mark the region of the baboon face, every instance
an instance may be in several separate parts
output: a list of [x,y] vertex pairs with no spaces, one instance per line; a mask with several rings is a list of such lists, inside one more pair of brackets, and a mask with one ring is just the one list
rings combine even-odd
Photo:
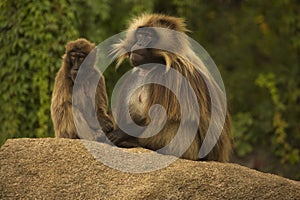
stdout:
[[66,47],[66,61],[68,64],[70,76],[73,81],[74,82],[81,65],[84,61],[87,56],[92,50],[95,46],[94,44],[84,39],[78,39],[80,40],[76,40],[76,42],[73,41],[68,43]]
[[71,68],[71,72],[70,70],[72,80],[74,81],[77,75],[79,69],[84,60],[87,55],[83,52],[77,52],[73,51],[68,53],[68,57],[70,64]]
[[150,44],[152,46],[159,42],[159,36],[157,32],[153,29],[149,27],[145,28],[140,28],[136,30],[134,36],[135,42],[131,48],[130,53],[130,61],[133,66],[137,66],[149,63],[159,63],[164,64],[164,60],[162,56],[156,54],[155,52],[156,50],[152,48],[149,48]]

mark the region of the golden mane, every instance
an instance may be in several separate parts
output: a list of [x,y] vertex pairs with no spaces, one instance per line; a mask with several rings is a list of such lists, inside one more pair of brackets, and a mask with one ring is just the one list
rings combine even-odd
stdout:
[[[190,46],[185,34],[188,31],[185,23],[183,19],[159,14],[144,14],[131,21],[126,38],[119,43],[114,45],[112,52],[117,60],[117,68],[128,56],[131,48],[135,41],[133,33],[139,28],[144,27],[154,27],[165,28],[177,31],[181,33],[176,40],[169,38],[169,41],[179,41],[175,50],[176,53],[155,49],[155,55],[162,57],[166,64],[166,73],[170,67],[174,69],[184,76],[189,82],[196,95],[200,111],[199,134],[202,142],[208,129],[210,122],[216,120],[211,120],[211,115],[212,97],[216,99],[214,107],[216,107],[221,116],[223,103],[219,94],[223,95],[224,93],[220,88],[199,57],[195,53]],[[166,109],[167,115],[169,120],[177,121],[181,121],[181,113],[180,106],[176,97],[170,90],[163,86],[151,83],[150,90],[151,97],[147,105],[148,111],[153,104],[160,104]],[[220,137],[212,152],[208,155],[208,159],[218,157],[224,161],[228,161],[231,148],[231,141],[229,136],[230,132],[230,117],[228,112],[225,113],[225,124],[223,120],[218,120],[212,125],[222,130]],[[166,78],[165,81],[176,86],[181,95],[188,98],[190,94],[188,92],[182,85],[182,80],[175,80],[171,78]],[[199,113],[195,113],[194,106],[187,103],[188,113],[190,113],[189,120],[198,119],[193,117],[195,115],[199,116]]]

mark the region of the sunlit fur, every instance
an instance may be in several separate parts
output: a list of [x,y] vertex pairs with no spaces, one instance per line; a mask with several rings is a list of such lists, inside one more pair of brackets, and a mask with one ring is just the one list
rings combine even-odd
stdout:
[[[154,50],[156,55],[163,57],[167,66],[166,73],[170,67],[181,73],[190,83],[197,97],[200,110],[200,121],[197,135],[193,143],[182,157],[188,159],[197,160],[200,147],[204,138],[210,122],[211,112],[211,100],[210,95],[214,95],[218,97],[220,90],[218,86],[206,69],[202,61],[198,58],[190,47],[190,44],[184,36],[188,31],[183,19],[159,14],[145,14],[138,17],[131,22],[125,39],[114,46],[113,52],[118,59],[117,67],[129,56],[129,52],[132,46],[135,42],[134,31],[141,27],[159,27],[171,29],[183,33],[182,35],[175,35],[159,36],[164,38],[159,41],[161,45],[167,45],[171,48],[176,50],[177,54],[172,53],[161,50]],[[167,144],[174,136],[179,125],[181,118],[180,106],[174,94],[169,90],[162,86],[152,84],[149,89],[150,97],[147,107],[147,111],[153,104],[159,104],[165,107],[168,117],[168,121],[166,126],[158,135],[145,139],[139,139],[140,146],[156,150]],[[230,156],[231,150],[230,123],[228,111],[224,125],[218,120],[214,126],[223,127],[222,133],[213,149],[206,158],[206,160],[214,160],[223,162],[227,162]],[[181,80],[176,80],[170,79],[165,81],[177,85],[179,92],[185,96],[189,95],[185,89],[181,87]],[[193,105],[188,105],[190,116],[188,120],[192,120],[194,114],[199,116],[199,113],[195,113]],[[213,88],[209,94],[207,84],[210,84]],[[217,101],[217,107],[223,104]],[[195,69],[195,64],[199,68]],[[181,144],[177,144],[179,149]],[[217,108],[219,112],[221,108]],[[148,124],[150,120],[146,120]]]
[[[88,54],[95,48],[94,44],[85,39],[80,39],[68,42],[66,46],[66,51],[64,55],[61,67],[56,75],[54,87],[52,96],[51,111],[51,115],[54,127],[55,136],[61,138],[79,138],[74,122],[72,108],[72,97],[74,82],[71,77],[72,64],[70,63],[70,59],[68,59],[68,53],[72,51],[78,52],[82,52]],[[113,125],[111,120],[107,113],[108,100],[107,97],[105,83],[103,76],[102,76],[97,86],[95,102],[96,106],[97,117],[102,127],[107,126],[106,128],[112,127]],[[86,122],[83,116],[82,121],[88,124],[92,122]]]

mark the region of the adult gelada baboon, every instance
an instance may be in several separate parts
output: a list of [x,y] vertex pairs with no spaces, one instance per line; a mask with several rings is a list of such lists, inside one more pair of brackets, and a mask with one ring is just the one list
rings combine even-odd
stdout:
[[[186,97],[185,105],[189,112],[189,118],[184,120],[184,129],[183,133],[170,148],[165,149],[159,152],[169,154],[178,155],[184,158],[194,160],[199,160],[199,151],[208,130],[211,119],[212,111],[211,94],[215,91],[209,91],[207,83],[213,88],[218,88],[217,84],[209,74],[205,68],[202,61],[198,58],[186,39],[180,35],[186,36],[187,29],[183,19],[159,14],[145,14],[131,21],[125,39],[113,46],[113,53],[118,59],[118,67],[127,57],[135,69],[133,73],[134,80],[128,80],[123,89],[126,90],[127,85],[139,79],[142,80],[148,77],[165,76],[165,83],[170,82],[174,89],[181,93],[183,98]],[[119,147],[134,147],[138,146],[148,148],[154,150],[160,150],[170,143],[177,133],[182,117],[179,102],[175,95],[167,88],[158,84],[147,84],[134,91],[130,97],[126,98],[119,98],[120,102],[125,100],[128,107],[131,118],[135,124],[146,127],[150,124],[151,106],[158,104],[165,108],[167,118],[164,126],[159,133],[151,137],[134,137],[119,128],[107,135],[110,140]],[[230,156],[231,148],[230,125],[229,115],[225,105],[224,120],[214,120],[214,127],[219,127],[220,135],[212,133],[211,137],[216,137],[216,143],[213,148],[206,156],[201,158],[201,160],[213,160],[223,162],[227,162]],[[200,113],[195,113],[194,105],[188,101],[189,92],[187,93],[180,79],[175,80],[166,76],[171,71],[167,69],[173,69],[180,73],[190,84],[195,94]],[[169,52],[165,50],[154,48],[155,44],[174,49],[176,53]],[[155,27],[168,29],[181,33],[179,35],[166,32],[157,31]],[[116,113],[121,119],[124,118],[122,108],[118,108]],[[194,136],[189,129],[196,123],[196,135]],[[152,68],[164,66],[165,70],[159,70],[158,74]],[[189,140],[188,148],[184,150],[183,154],[178,153],[182,150]],[[194,114],[200,116],[195,122]],[[208,138],[208,143],[213,141],[213,138]],[[195,67],[192,62],[199,66]],[[132,125],[128,123],[128,128]],[[140,132],[140,136],[144,133]],[[213,106],[218,107],[218,104]]]
[[[51,115],[54,127],[55,136],[61,138],[80,138],[74,123],[73,113],[75,113],[80,130],[83,134],[92,135],[98,131],[99,127],[98,121],[99,122],[104,132],[109,132],[113,130],[114,125],[108,113],[108,101],[104,77],[102,75],[97,85],[93,90],[92,85],[92,81],[97,81],[100,72],[96,69],[94,65],[96,61],[97,50],[94,44],[85,39],[81,38],[67,43],[66,48],[61,67],[58,72],[56,77],[52,96],[51,111]],[[78,92],[77,106],[72,106],[72,97],[74,84],[81,65],[90,52],[91,53],[85,64],[86,68],[84,69],[83,76],[81,87],[77,88],[76,92]],[[91,99],[93,91],[96,91],[95,98],[95,105],[92,104],[92,99]]]

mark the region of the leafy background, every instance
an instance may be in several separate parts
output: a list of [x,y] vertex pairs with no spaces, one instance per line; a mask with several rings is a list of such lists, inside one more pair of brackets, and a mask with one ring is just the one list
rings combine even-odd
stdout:
[[[50,104],[54,78],[60,66],[66,42],[81,37],[85,37],[97,44],[111,36],[125,30],[129,19],[141,13],[148,12],[164,13],[185,18],[191,32],[189,36],[195,39],[208,51],[220,70],[226,87],[229,104],[232,115],[234,140],[235,140],[233,161],[261,171],[273,173],[300,181],[300,78],[300,3],[296,0],[267,1],[255,0],[248,1],[236,0],[188,0],[184,1],[176,0],[165,1],[155,0],[150,1],[134,0],[52,0],[36,1],[26,0],[20,1],[0,0],[0,78],[1,82],[0,93],[0,146],[9,138],[30,137],[54,137],[50,114]],[[105,73],[109,96],[119,77],[128,69],[124,68],[117,71],[111,66]]]

